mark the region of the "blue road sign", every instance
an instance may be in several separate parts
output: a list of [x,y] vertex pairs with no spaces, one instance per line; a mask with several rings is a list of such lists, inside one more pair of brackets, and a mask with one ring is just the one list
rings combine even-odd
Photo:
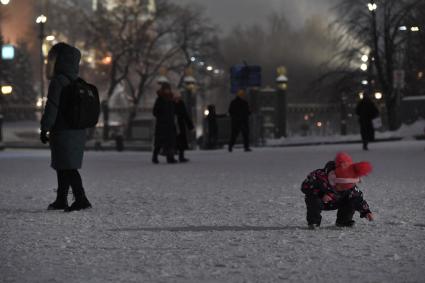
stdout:
[[240,89],[245,89],[249,87],[257,87],[261,86],[261,67],[256,65],[235,65],[230,68],[231,82],[231,93],[236,93]]

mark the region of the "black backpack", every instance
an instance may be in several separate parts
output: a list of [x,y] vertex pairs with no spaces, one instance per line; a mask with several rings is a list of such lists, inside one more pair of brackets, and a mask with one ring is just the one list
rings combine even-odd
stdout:
[[78,78],[65,87],[61,95],[60,106],[65,121],[71,129],[83,129],[95,127],[98,122],[100,111],[100,102],[97,88],[93,85],[88,83],[82,79]]

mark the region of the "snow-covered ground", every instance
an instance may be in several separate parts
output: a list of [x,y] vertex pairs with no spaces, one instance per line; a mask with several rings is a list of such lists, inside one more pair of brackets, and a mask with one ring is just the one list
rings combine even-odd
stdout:
[[[0,151],[0,282],[280,282],[424,282],[425,244],[425,142],[413,141],[401,141],[373,144],[369,152],[360,151],[360,145],[341,145],[287,148],[266,148],[247,153],[237,150],[231,154],[224,151],[189,152],[192,163],[181,165],[151,165],[149,153],[88,152],[82,172],[87,193],[95,208],[82,212],[65,213],[45,211],[46,205],[54,199],[55,175],[48,167],[49,155],[47,151]],[[299,190],[300,184],[309,171],[321,167],[340,150],[348,151],[356,160],[369,160],[374,164],[375,172],[360,185],[377,219],[370,223],[356,215],[354,228],[334,228],[335,212],[325,212],[321,230],[311,231],[306,229],[303,195]]]
[[[266,140],[267,146],[281,146],[295,144],[323,143],[327,143],[331,142],[334,143],[338,143],[358,141],[361,139],[360,134],[352,134],[348,135],[314,136],[291,136],[287,138],[273,139]],[[381,131],[377,130],[375,133],[376,138],[381,140],[386,139],[415,139],[416,137],[425,136],[425,120],[419,118],[417,121],[409,125],[403,124],[398,130],[394,131]]]

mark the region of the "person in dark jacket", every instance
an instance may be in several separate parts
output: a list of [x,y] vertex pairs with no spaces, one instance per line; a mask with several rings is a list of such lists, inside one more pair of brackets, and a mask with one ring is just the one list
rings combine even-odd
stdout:
[[215,105],[211,104],[209,104],[207,110],[208,108],[208,114],[206,118],[207,122],[207,130],[208,128],[207,135],[207,148],[211,149],[215,149],[217,146],[218,134],[218,130],[217,117]]
[[233,147],[240,132],[242,132],[244,147],[245,151],[251,151],[250,147],[249,136],[249,124],[250,108],[248,103],[245,99],[245,90],[239,90],[235,99],[231,103],[229,108],[229,112],[231,119],[231,138],[228,147],[229,152],[232,152]]
[[373,217],[368,204],[363,198],[363,193],[357,188],[356,184],[360,182],[360,178],[370,173],[373,167],[367,162],[362,162],[354,163],[349,155],[345,153],[338,153],[334,161],[329,161],[323,169],[318,169],[310,173],[301,185],[301,190],[305,195],[305,201],[307,208],[307,221],[310,229],[314,229],[320,226],[321,222],[321,210],[338,210],[337,213],[336,225],[340,227],[348,227],[353,226],[355,222],[353,218],[355,211],[360,211],[360,218],[366,218],[372,222]]
[[363,150],[368,150],[368,143],[375,140],[375,131],[372,120],[379,116],[379,111],[373,102],[368,95],[365,95],[363,99],[357,104],[356,109],[356,114],[358,115],[363,146]]
[[[47,77],[50,81],[48,93],[47,101],[41,121],[41,127],[40,138],[43,143],[49,142],[51,153],[51,167],[56,170],[58,182],[57,195],[56,200],[48,206],[48,210],[54,210],[63,209],[66,211],[71,211],[85,209],[91,207],[84,190],[81,177],[78,171],[82,166],[86,137],[86,130],[76,129],[71,129],[68,125],[64,116],[63,109],[67,107],[61,99],[65,87],[78,78],[79,68],[79,63],[81,56],[80,51],[74,47],[64,43],[58,43],[52,47],[48,54],[48,62],[46,70]],[[68,192],[70,185],[75,199],[75,200],[69,208],[67,200]]]
[[156,119],[154,139],[154,148],[153,153],[152,162],[156,164],[159,163],[158,156],[162,151],[166,156],[168,163],[175,163],[177,162],[174,157],[174,153],[176,140],[175,108],[175,104],[173,98],[173,94],[171,90],[171,86],[167,83],[162,83],[160,90],[157,91],[157,98],[154,105],[153,114]]
[[184,151],[189,148],[188,143],[187,132],[187,128],[190,131],[194,130],[194,126],[183,100],[180,93],[175,93],[174,97],[175,105],[175,113],[177,117],[178,132],[176,138],[176,148],[178,153],[178,157],[180,162],[187,162],[190,160],[184,157]]

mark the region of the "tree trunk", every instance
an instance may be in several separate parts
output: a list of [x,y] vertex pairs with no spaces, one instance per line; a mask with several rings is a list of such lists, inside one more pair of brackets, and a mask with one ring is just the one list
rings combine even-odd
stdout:
[[139,103],[135,104],[130,108],[130,112],[128,117],[126,131],[126,138],[128,139],[132,139],[132,128],[134,120],[136,117],[138,108],[138,104]]
[[400,128],[401,124],[400,117],[399,109],[400,111],[400,99],[398,90],[394,90],[394,95],[389,98],[385,101],[386,105],[388,122],[388,126],[390,131],[394,131]]

